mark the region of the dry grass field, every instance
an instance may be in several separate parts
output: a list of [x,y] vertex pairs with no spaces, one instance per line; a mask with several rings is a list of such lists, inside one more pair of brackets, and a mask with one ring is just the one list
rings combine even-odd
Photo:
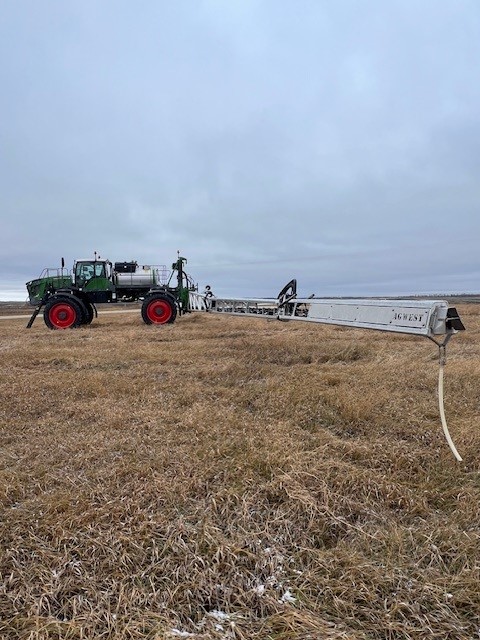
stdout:
[[144,326],[139,314],[105,315],[82,329],[50,332],[39,318],[30,331],[17,319],[0,322],[0,637],[9,640],[229,639],[242,640],[356,639],[373,640],[472,639],[480,636],[480,305],[463,305],[459,309],[467,331],[450,342],[446,372],[446,411],[451,433],[465,462],[457,464],[444,440],[437,407],[438,352],[434,344],[420,338],[292,323],[191,314],[166,327]]

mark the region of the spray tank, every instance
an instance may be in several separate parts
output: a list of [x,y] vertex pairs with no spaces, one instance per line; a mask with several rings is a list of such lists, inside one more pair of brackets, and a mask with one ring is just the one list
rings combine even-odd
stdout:
[[116,287],[120,289],[134,289],[158,286],[162,287],[166,285],[170,275],[165,265],[160,265],[156,266],[146,265],[139,266],[134,260],[129,262],[115,262],[113,266],[112,280]]

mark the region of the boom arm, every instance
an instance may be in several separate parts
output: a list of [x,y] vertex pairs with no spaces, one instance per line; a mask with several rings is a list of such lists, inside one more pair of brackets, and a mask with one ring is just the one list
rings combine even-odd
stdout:
[[[280,292],[277,299],[207,298],[193,292],[190,295],[190,309],[220,314],[227,314],[245,317],[265,317],[276,318],[283,321],[298,321],[337,325],[354,328],[369,329],[427,337],[438,345],[440,354],[440,363],[438,393],[441,422],[448,443],[457,461],[463,461],[450,436],[444,414],[443,399],[443,375],[446,346],[451,337],[456,333],[465,329],[456,309],[443,300],[354,299],[296,298],[296,281],[292,279]],[[443,336],[443,342],[437,341]]]
[[210,312],[255,317],[261,316],[277,318],[284,321],[298,321],[337,325],[355,328],[371,329],[430,337],[452,334],[464,328],[455,308],[449,306],[446,301],[415,300],[333,299],[291,299],[282,305],[278,300],[266,299],[213,298]]

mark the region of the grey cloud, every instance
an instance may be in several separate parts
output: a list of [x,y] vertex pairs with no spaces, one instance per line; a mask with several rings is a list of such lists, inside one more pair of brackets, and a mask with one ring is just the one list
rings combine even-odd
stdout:
[[308,293],[370,295],[477,289],[477,253],[479,189],[477,177],[480,140],[480,87],[478,83],[480,10],[476,1],[410,3],[391,1],[321,3],[235,2],[147,2],[138,7],[128,2],[34,2],[5,2],[0,9],[0,76],[3,98],[0,107],[0,208],[2,239],[0,261],[3,273],[19,284],[65,256],[68,260],[97,250],[111,258],[171,263],[178,249],[189,258],[195,276],[227,294],[273,295],[286,280],[296,275]]

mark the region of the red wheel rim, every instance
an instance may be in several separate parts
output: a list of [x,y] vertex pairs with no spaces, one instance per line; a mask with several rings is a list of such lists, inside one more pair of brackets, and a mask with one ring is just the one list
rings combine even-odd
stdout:
[[172,316],[172,309],[170,305],[167,301],[163,300],[154,300],[148,304],[146,312],[148,318],[152,323],[161,324],[167,323]]
[[70,304],[66,303],[58,303],[51,308],[49,312],[49,319],[52,324],[57,328],[62,329],[71,327],[74,323],[76,319],[76,311]]

